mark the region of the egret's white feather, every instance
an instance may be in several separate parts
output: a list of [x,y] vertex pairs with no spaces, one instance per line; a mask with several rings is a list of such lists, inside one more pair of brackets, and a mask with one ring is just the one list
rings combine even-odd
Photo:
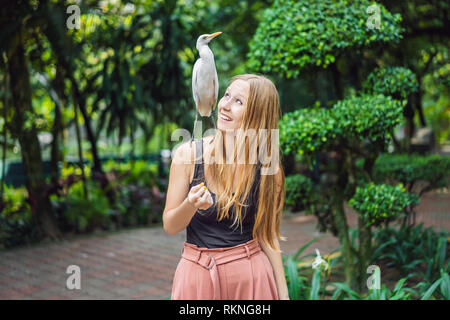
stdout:
[[198,38],[196,47],[199,52],[200,57],[194,65],[192,77],[192,87],[194,100],[197,110],[202,117],[210,116],[213,110],[215,109],[218,97],[219,85],[217,73],[215,65],[214,56],[208,45],[209,41],[220,33],[216,33],[211,35],[202,35]]

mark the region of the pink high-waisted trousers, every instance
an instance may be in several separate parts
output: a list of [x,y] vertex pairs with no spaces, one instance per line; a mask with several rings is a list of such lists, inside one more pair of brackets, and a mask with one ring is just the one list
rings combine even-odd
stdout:
[[275,300],[279,299],[272,265],[256,239],[252,239],[248,242],[231,247],[223,248],[200,248],[196,245],[185,242],[182,251],[182,256],[177,266],[174,277],[171,296],[171,300]]

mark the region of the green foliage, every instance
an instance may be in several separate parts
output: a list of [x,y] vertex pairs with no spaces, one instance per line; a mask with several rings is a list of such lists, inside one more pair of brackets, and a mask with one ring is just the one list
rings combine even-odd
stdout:
[[360,294],[351,289],[349,286],[344,283],[339,283],[335,282],[331,284],[337,287],[337,288],[333,294],[331,300],[410,300],[413,294],[412,290],[408,288],[403,287],[403,285],[408,278],[408,276],[399,280],[392,291],[383,284],[382,283],[380,289],[369,289],[369,294]]
[[350,49],[357,49],[379,43],[397,42],[401,37],[402,30],[400,26],[401,16],[397,14],[390,14],[380,3],[376,4],[380,12],[380,28],[368,28],[367,23],[371,16],[366,10],[375,2],[364,0],[351,1],[343,0],[328,0],[311,2],[306,0],[295,1],[291,0],[275,0],[270,8],[266,10],[252,40],[249,45],[248,62],[249,68],[263,72],[271,72],[284,75],[288,78],[297,77],[304,68],[314,66],[325,68],[335,62],[337,56]]
[[321,273],[319,270],[315,270],[311,281],[311,288],[309,292],[309,300],[319,300],[319,295],[321,283]]
[[158,164],[149,162],[144,160],[137,160],[133,162],[129,162],[118,164],[115,161],[111,160],[105,163],[105,169],[110,170],[115,170],[119,171],[122,176],[123,174],[123,179],[121,180],[121,184],[134,184],[145,187],[150,187],[158,183]]
[[367,226],[377,226],[384,222],[392,221],[399,217],[408,205],[418,202],[418,199],[416,195],[406,193],[402,183],[396,186],[386,185],[377,185],[373,183],[369,183],[362,187],[358,186],[354,195],[349,201],[349,205],[353,207],[364,220]]
[[[305,260],[315,255],[309,254],[301,256],[305,249],[321,238],[315,238],[307,243],[293,256],[284,257],[286,279],[291,300],[324,299],[324,294],[331,295],[330,300],[379,300],[448,299],[450,292],[449,265],[446,253],[447,249],[446,244],[448,234],[443,231],[439,235],[430,228],[424,229],[422,225],[416,227],[406,227],[399,230],[391,227],[377,231],[375,244],[376,250],[373,256],[373,264],[382,259],[387,262],[387,266],[400,270],[402,277],[395,284],[391,290],[382,282],[379,289],[373,287],[364,293],[358,293],[345,283],[341,282],[331,282],[330,286],[335,287],[334,291],[327,290],[327,280],[331,274],[331,267],[327,273],[317,271],[313,272],[309,282],[305,273],[311,273],[311,264]],[[337,270],[339,259],[329,257],[328,264]],[[430,269],[425,263],[429,259],[434,269],[432,276],[426,276]],[[357,229],[352,229],[351,236],[353,245],[356,238]],[[376,273],[384,270],[376,269]],[[423,280],[417,283],[417,278]],[[419,259],[423,262],[414,262]],[[399,252],[396,248],[401,248]],[[416,285],[412,286],[415,281]]]
[[30,211],[30,207],[27,201],[26,202],[27,196],[27,192],[25,187],[19,188],[8,187],[8,185],[4,184],[4,191],[3,198],[4,204],[3,202],[4,207],[1,213],[5,216],[15,214],[13,213],[21,212]]
[[286,187],[286,198],[285,202],[286,206],[292,208],[293,211],[297,211],[302,210],[311,211],[313,205],[312,200],[314,197],[313,187],[314,189],[313,181],[309,178],[303,175],[299,174],[295,174],[287,177],[285,181]]
[[328,259],[327,263],[329,264],[328,274],[317,269],[312,274],[311,281],[309,281],[307,276],[299,274],[312,271],[311,264],[308,260],[316,256],[313,254],[302,254],[310,245],[324,237],[322,236],[310,240],[299,249],[294,256],[290,255],[282,258],[285,270],[286,280],[288,287],[289,296],[291,300],[318,300],[321,292],[322,292],[322,297],[325,292],[326,281],[329,276],[331,271],[331,267],[335,265],[338,259]]
[[441,268],[448,273],[450,270],[450,265],[448,262],[448,252],[447,241],[448,233],[443,230],[437,234],[431,227],[424,229],[422,223],[417,226],[403,226],[398,230],[392,227],[376,230],[374,237],[374,248],[377,249],[373,252],[372,261],[384,260],[388,266],[400,271],[404,276],[414,271],[414,275],[423,279],[428,283],[436,280],[439,276]]
[[289,296],[291,300],[300,300],[302,289],[304,289],[305,285],[305,278],[298,275],[298,270],[296,261],[293,260],[291,256],[288,256],[287,261],[286,272],[285,272],[287,280]]
[[[450,278],[448,268],[446,269],[448,270],[440,269],[440,278],[436,280],[433,284],[426,289],[425,293],[423,293],[421,300],[427,300],[431,298],[437,299],[450,300]],[[422,288],[427,288],[427,284],[421,281],[416,287]],[[439,288],[439,291],[436,290]]]
[[[384,95],[363,95],[361,96],[353,96],[347,99],[338,102],[330,109],[321,108],[301,109],[283,115],[279,123],[280,129],[280,143],[284,153],[312,154],[317,150],[324,150],[333,146],[341,141],[358,140],[368,139],[372,141],[385,138],[387,132],[401,122],[402,116],[402,106],[400,102]],[[340,147],[345,147],[344,142]]]
[[332,108],[332,112],[339,129],[339,136],[349,139],[353,137],[358,139],[366,138],[372,141],[386,137],[386,133],[400,123],[402,118],[402,107],[399,102],[383,95],[363,95],[359,96],[354,96],[339,102]]
[[420,181],[427,182],[426,191],[450,186],[450,157],[437,154],[423,156],[412,154],[382,154],[376,160],[373,172],[374,180],[379,183],[390,182],[401,182],[410,189],[412,188],[414,183]]
[[279,124],[280,130],[280,145],[284,153],[289,154],[299,153],[297,154],[311,153],[317,150],[321,150],[327,148],[337,136],[335,130],[335,120],[331,117],[331,112],[323,108],[315,108],[313,109],[299,109],[290,113],[284,114]]
[[77,232],[93,231],[92,230],[97,227],[103,227],[105,222],[107,221],[108,214],[110,213],[108,200],[104,191],[99,187],[98,183],[88,179],[87,184],[89,198],[86,200],[84,196],[83,186],[81,181],[73,184],[65,199],[67,208],[64,212],[64,215],[66,219],[73,227]]
[[369,93],[388,95],[398,99],[405,99],[412,93],[418,91],[418,82],[416,76],[410,69],[402,67],[387,67],[385,68],[377,68],[370,73],[363,84],[363,89]]
[[392,290],[386,287],[386,285],[382,284],[380,289],[369,289],[369,294],[359,294],[353,290],[347,285],[344,283],[335,282],[331,284],[337,287],[331,299],[334,300],[412,300],[414,299],[427,300],[431,298],[438,300],[449,300],[450,286],[450,279],[448,273],[441,269],[440,272],[440,278],[431,284],[427,282],[421,282],[413,287],[405,287],[404,284],[414,275],[412,274],[400,279]]
[[17,188],[15,189],[4,184],[4,190],[3,203],[4,207],[0,214],[0,247],[3,246],[6,248],[31,243],[37,240],[38,236],[38,233],[35,227],[29,204],[26,200],[27,198],[27,193],[25,188]]

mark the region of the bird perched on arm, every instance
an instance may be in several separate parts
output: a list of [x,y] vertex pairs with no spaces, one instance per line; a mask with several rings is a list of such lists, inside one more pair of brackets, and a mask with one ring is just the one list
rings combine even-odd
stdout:
[[[196,105],[196,109],[202,117],[210,116],[216,129],[213,112],[217,102],[219,86],[216,68],[215,66],[214,55],[210,48],[208,47],[208,43],[214,38],[223,32],[217,32],[212,34],[202,34],[197,40],[196,47],[199,53],[200,57],[194,65],[192,77],[192,83],[193,97]],[[196,111],[196,116],[192,138],[195,133],[195,129],[198,116]]]

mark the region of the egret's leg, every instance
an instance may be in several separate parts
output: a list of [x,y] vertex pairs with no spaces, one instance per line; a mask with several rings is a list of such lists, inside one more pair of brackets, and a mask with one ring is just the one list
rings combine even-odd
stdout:
[[191,137],[191,141],[193,141],[195,138],[196,124],[197,124],[198,114],[197,109],[196,111],[196,116],[195,118],[193,132]]

